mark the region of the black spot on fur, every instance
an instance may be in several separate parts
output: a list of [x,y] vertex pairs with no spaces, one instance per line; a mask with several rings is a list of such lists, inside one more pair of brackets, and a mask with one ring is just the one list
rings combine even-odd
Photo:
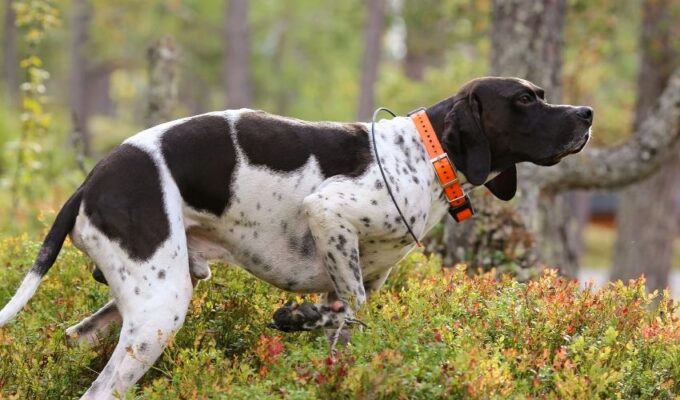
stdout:
[[159,270],[158,275],[157,273],[158,279],[165,279],[166,275],[166,274],[165,270]]
[[108,284],[101,270],[97,267],[95,267],[92,273],[93,278],[98,282],[108,285]]
[[93,224],[108,237],[119,243],[132,259],[141,261],[149,259],[160,245],[169,235],[169,224],[164,210],[162,190],[158,170],[151,157],[143,151],[129,144],[123,144],[115,149],[94,168],[84,185],[84,196],[85,212]]
[[167,130],[163,135],[161,141],[161,148],[167,164],[184,200],[193,208],[209,212],[216,215],[221,215],[230,202],[232,174],[236,163],[236,154],[230,134],[230,126],[225,118],[213,115],[205,115],[192,118]]
[[338,239],[339,245],[337,245],[341,248],[344,248],[346,243],[347,243],[347,240],[344,235],[340,234],[339,236],[338,234]]
[[303,237],[302,242],[300,248],[300,252],[303,257],[308,257],[312,256],[315,252],[316,248],[315,244],[314,239],[310,230],[309,229]]
[[361,124],[342,124],[319,122],[310,122],[280,117],[262,112],[252,112],[241,115],[236,124],[237,135],[239,144],[252,164],[266,166],[276,171],[287,172],[293,171],[303,166],[311,155],[315,156],[325,177],[329,177],[337,175],[358,176],[364,172],[372,160],[372,154],[369,146],[368,133]]

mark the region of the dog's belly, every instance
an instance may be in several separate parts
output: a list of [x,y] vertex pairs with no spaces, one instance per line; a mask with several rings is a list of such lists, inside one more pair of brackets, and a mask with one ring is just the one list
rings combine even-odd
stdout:
[[232,188],[234,194],[224,214],[220,217],[197,211],[185,205],[184,212],[185,224],[190,237],[200,237],[200,240],[189,240],[190,252],[194,249],[212,247],[223,250],[210,252],[208,259],[218,259],[240,266],[255,276],[281,289],[298,292],[322,292],[332,290],[332,283],[317,252],[303,209],[303,199],[323,184],[324,178],[312,156],[309,162],[301,168],[290,173],[274,173],[269,169],[241,163],[235,172]]
[[[313,156],[304,167],[289,174],[274,173],[270,170],[241,164],[235,174],[233,185],[234,195],[230,205],[221,217],[197,211],[187,206],[183,207],[190,254],[201,253],[206,260],[221,260],[241,267],[260,279],[284,290],[296,292],[328,292],[333,290],[333,285],[312,236],[302,202],[307,196],[318,191],[328,181],[322,175]],[[376,232],[364,229],[360,238],[360,263],[365,282],[379,276],[401,259],[413,246],[409,240],[399,239],[386,239],[376,223]],[[362,194],[353,183],[348,182],[348,193]]]
[[[322,260],[317,254],[316,248],[305,220],[292,218],[284,221],[278,234],[265,231],[254,236],[249,228],[237,228],[230,232],[231,228],[225,229],[228,233],[222,236],[206,233],[214,230],[206,229],[209,225],[189,230],[189,253],[201,253],[206,259],[223,261],[242,268],[261,280],[286,291],[305,293],[333,292],[333,286]],[[360,241],[361,264],[364,281],[368,282],[379,277],[401,259],[413,248],[412,244],[404,245],[399,241],[380,241],[380,239],[367,238]]]
[[[270,223],[265,230],[262,223],[254,219],[257,214],[238,212],[238,218],[230,218],[226,216],[220,219],[207,220],[196,216],[193,211],[189,211],[185,217],[194,224],[188,231],[189,254],[198,253],[207,260],[221,260],[240,267],[258,278],[284,290],[299,292],[323,292],[332,290],[332,284],[326,272],[321,258],[317,256],[316,248],[305,219],[300,217],[283,219],[279,218],[276,224]],[[272,217],[278,215],[272,207],[270,212]]]

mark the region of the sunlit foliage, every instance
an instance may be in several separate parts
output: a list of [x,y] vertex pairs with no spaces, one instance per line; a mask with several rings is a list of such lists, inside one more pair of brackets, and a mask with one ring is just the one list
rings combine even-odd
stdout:
[[[441,270],[439,261],[416,253],[401,263],[384,288],[358,316],[370,327],[354,333],[352,343],[334,362],[329,359],[325,336],[315,333],[281,335],[265,327],[274,310],[291,297],[237,269],[219,265],[213,266],[214,278],[200,285],[194,296],[187,321],[169,349],[135,388],[138,397],[154,399],[181,398],[518,398],[671,398],[680,391],[680,324],[669,296],[646,295],[642,279],[625,285],[617,282],[601,290],[579,289],[577,283],[560,278],[551,271],[526,285],[508,278],[496,279],[493,274],[470,277],[463,268]],[[22,398],[66,398],[81,395],[111,354],[117,338],[112,336],[95,348],[67,348],[63,330],[106,302],[106,288],[90,279],[87,261],[69,244],[35,297],[12,324],[0,331],[0,394]],[[31,263],[39,245],[24,236],[0,240],[0,281],[5,283],[0,290],[0,303],[5,303]],[[660,297],[659,307],[649,311],[653,296]]]

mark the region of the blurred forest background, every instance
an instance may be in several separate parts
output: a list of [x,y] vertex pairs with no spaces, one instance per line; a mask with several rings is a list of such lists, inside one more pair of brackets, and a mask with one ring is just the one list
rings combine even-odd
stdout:
[[3,0],[2,59],[0,86],[0,230],[5,236],[26,232],[37,237],[99,158],[127,137],[150,125],[178,117],[227,108],[250,107],[309,120],[367,121],[376,106],[385,106],[401,114],[451,96],[467,80],[490,74],[525,77],[545,88],[549,102],[589,105],[595,109],[594,136],[587,152],[546,171],[526,166],[520,169],[520,194],[511,204],[502,204],[478,191],[474,194],[478,217],[459,226],[443,222],[429,241],[428,250],[442,253],[448,265],[461,261],[486,269],[495,267],[525,276],[538,266],[552,265],[571,278],[586,270],[599,276],[628,279],[645,273],[649,289],[667,287],[674,266],[680,268],[680,166],[678,136],[680,112],[680,0],[388,0],[298,1],[100,0],[40,1]]

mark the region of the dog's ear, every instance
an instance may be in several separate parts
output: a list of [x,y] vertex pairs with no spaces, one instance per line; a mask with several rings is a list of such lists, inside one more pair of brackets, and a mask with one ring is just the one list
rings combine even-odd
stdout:
[[484,184],[490,172],[491,162],[490,148],[489,143],[483,131],[481,116],[482,111],[480,102],[474,92],[474,87],[467,94],[456,100],[453,107],[447,114],[445,118],[444,131],[442,135],[443,141],[453,159],[455,166],[464,173],[468,181],[476,186]]
[[501,172],[498,176],[485,183],[485,185],[493,195],[502,200],[507,201],[512,199],[516,193],[517,183],[516,169],[515,164]]

